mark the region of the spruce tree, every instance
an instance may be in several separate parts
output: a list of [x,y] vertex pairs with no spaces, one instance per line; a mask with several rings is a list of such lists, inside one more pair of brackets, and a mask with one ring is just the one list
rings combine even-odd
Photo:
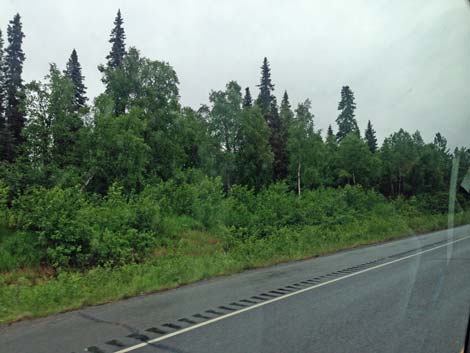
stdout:
[[262,112],[265,117],[270,113],[271,107],[271,103],[273,99],[272,92],[274,90],[274,86],[271,81],[271,75],[270,70],[269,63],[266,56],[263,61],[263,64],[261,68],[261,76],[260,83],[258,86],[260,90],[258,98],[257,97],[256,103],[260,108]]
[[291,105],[289,101],[289,97],[286,90],[281,101],[280,112],[280,117],[281,129],[280,133],[283,149],[283,153],[281,156],[280,165],[282,166],[280,169],[281,173],[278,176],[282,178],[287,177],[289,164],[289,160],[287,148],[288,140],[288,132],[294,118],[294,114],[291,108]]
[[274,156],[273,167],[273,180],[280,180],[286,178],[287,174],[288,164],[286,150],[286,138],[283,124],[280,116],[276,99],[272,96],[270,110],[267,121],[271,131],[270,139],[269,140],[271,147],[272,152]]
[[86,87],[83,82],[84,78],[82,75],[81,66],[78,60],[77,52],[74,48],[67,63],[64,73],[72,82],[74,87],[74,95],[73,102],[75,110],[77,110],[85,106],[87,100],[86,93]]
[[5,115],[4,116],[5,108],[5,80],[4,71],[5,67],[4,62],[4,53],[3,46],[4,42],[1,30],[0,31],[0,160],[5,159],[6,144],[8,140],[7,137],[8,135],[6,130]]
[[331,124],[328,127],[327,132],[326,139],[325,141],[327,146],[328,146],[333,149],[336,148],[337,144],[336,137],[333,131]]
[[332,139],[334,136],[334,134],[331,124],[328,126],[326,139],[327,141]]
[[0,29],[0,129],[3,129],[5,121],[4,120],[5,97],[4,91],[5,87],[4,64],[4,47],[3,49],[4,44],[2,32]]
[[6,145],[6,158],[12,160],[15,154],[16,148],[23,143],[22,131],[25,124],[25,118],[23,108],[24,95],[22,75],[23,64],[25,57],[22,47],[24,35],[22,31],[22,27],[20,15],[16,14],[13,19],[9,23],[7,30],[8,46],[6,50],[5,63],[5,92],[6,97],[5,102],[5,120],[7,131],[6,131],[10,141]]
[[372,125],[369,119],[365,133],[365,139],[368,145],[369,149],[372,153],[375,153],[377,150],[377,142],[376,133],[372,126]]
[[252,99],[251,94],[248,86],[247,88],[246,86],[245,91],[245,95],[243,99],[243,107],[246,108],[251,107],[252,105]]
[[355,116],[354,112],[356,108],[356,105],[354,101],[354,95],[351,89],[347,86],[343,86],[341,92],[341,101],[340,101],[337,109],[341,111],[336,121],[338,125],[337,141],[340,142],[347,135],[352,132],[359,135],[359,130]]
[[120,10],[118,10],[114,23],[114,27],[111,33],[109,42],[113,45],[110,52],[106,58],[108,61],[107,63],[108,67],[114,69],[121,66],[124,57],[126,53],[125,44],[125,32],[123,26],[123,21]]
[[283,129],[285,130],[285,134],[287,137],[287,131],[293,118],[294,114],[291,108],[287,91],[285,91],[281,102],[280,110],[280,114],[283,125]]

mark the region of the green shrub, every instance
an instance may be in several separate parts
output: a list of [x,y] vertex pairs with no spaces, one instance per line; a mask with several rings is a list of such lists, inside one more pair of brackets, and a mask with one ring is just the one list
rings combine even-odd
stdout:
[[50,189],[34,188],[13,202],[13,206],[11,210],[13,225],[19,230],[33,234],[35,238],[36,249],[41,255],[41,260],[55,267],[69,266],[74,267],[83,267],[93,265],[115,265],[142,260],[156,245],[158,236],[164,228],[160,215],[158,204],[146,195],[138,196],[125,196],[121,188],[113,186],[104,198],[96,196],[88,197],[76,188],[61,189],[57,187]]
[[[422,212],[433,213],[447,213],[449,209],[449,192],[437,192],[435,193],[419,194],[412,199],[416,208]],[[457,202],[457,211],[459,208]]]
[[2,234],[0,242],[0,272],[9,271],[19,268],[37,266],[40,261],[40,255],[37,249],[37,239],[33,234],[22,232],[18,232],[12,233],[2,228],[0,230]]
[[189,170],[180,173],[174,178],[168,181],[159,183],[155,186],[146,188],[143,193],[151,196],[161,207],[163,214],[168,215],[189,216],[197,221],[207,229],[218,224],[220,217],[219,211],[223,198],[223,186],[220,178],[211,178],[196,170]]
[[78,217],[78,213],[89,206],[83,194],[76,188],[62,189],[57,186],[51,189],[39,188],[32,188],[13,202],[11,213],[15,228],[35,235],[38,249],[42,255],[43,260],[55,266],[73,265],[80,266],[86,264],[90,257],[90,234],[85,231],[85,220]]
[[[430,194],[408,199],[400,197],[390,202],[373,190],[366,190],[359,186],[347,186],[340,188],[323,188],[303,191],[300,197],[289,190],[285,183],[275,183],[257,193],[244,186],[234,186],[224,198],[221,179],[208,177],[196,170],[188,170],[167,181],[148,186],[138,194],[126,194],[121,187],[113,185],[105,196],[83,193],[77,188],[31,188],[12,202],[12,206],[8,213],[9,224],[18,230],[16,241],[21,243],[27,236],[30,241],[28,247],[22,246],[30,254],[15,263],[13,255],[14,249],[5,245],[0,248],[0,268],[11,268],[20,263],[33,263],[38,260],[55,267],[71,267],[80,268],[99,265],[113,266],[142,261],[158,247],[174,247],[186,230],[210,231],[217,235],[223,249],[232,249],[242,241],[248,243],[265,238],[279,238],[276,247],[282,244],[280,234],[298,232],[305,228],[320,229],[326,234],[344,233],[346,238],[339,238],[333,241],[359,241],[367,233],[389,231],[396,228],[406,233],[406,222],[415,230],[436,229],[443,226],[443,220],[431,217],[430,209],[437,212],[439,203]],[[388,221],[396,220],[398,226],[394,228]]]
[[9,187],[8,187],[2,179],[0,179],[0,217],[6,220],[7,214],[7,207],[10,191]]
[[269,236],[276,233],[278,229],[285,227],[291,227],[317,225],[330,226],[351,224],[358,220],[365,220],[373,215],[382,213],[382,216],[392,216],[396,214],[396,210],[391,206],[383,196],[372,190],[365,190],[361,187],[348,186],[336,189],[330,188],[321,188],[314,190],[305,190],[300,197],[288,191],[286,184],[278,183],[270,186],[257,194],[245,187],[234,186],[223,204],[223,223],[229,227],[234,235],[241,238]]

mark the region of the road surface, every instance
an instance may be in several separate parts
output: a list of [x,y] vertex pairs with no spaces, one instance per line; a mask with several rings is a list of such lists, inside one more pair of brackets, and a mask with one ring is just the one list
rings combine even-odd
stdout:
[[323,257],[245,272],[241,274],[201,282],[161,293],[139,297],[7,326],[0,326],[0,353],[133,352],[137,353],[160,352],[189,353],[209,352],[238,353],[263,352],[267,353],[310,352],[422,352],[428,353],[459,352],[463,346],[470,305],[470,225],[450,231],[443,231],[373,246],[364,247]]

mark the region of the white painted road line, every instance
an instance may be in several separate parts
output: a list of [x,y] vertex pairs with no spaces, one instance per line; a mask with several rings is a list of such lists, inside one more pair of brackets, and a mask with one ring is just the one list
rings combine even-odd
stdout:
[[133,351],[151,344],[165,340],[170,338],[196,329],[233,316],[238,315],[244,312],[252,310],[274,302],[282,300],[292,296],[318,288],[351,277],[386,266],[429,252],[433,251],[470,238],[470,235],[432,248],[385,263],[381,264],[356,272],[318,284],[275,298],[239,310],[206,321],[177,331],[172,333],[166,334],[151,340],[114,352],[115,353],[124,353]]

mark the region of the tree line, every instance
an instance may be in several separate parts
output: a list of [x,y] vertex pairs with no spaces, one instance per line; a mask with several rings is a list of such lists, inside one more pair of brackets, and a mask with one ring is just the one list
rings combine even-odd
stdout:
[[275,182],[284,182],[300,196],[304,189],[342,186],[349,184],[376,189],[389,197],[444,192],[448,190],[452,160],[459,157],[459,177],[463,176],[470,166],[470,149],[463,147],[450,151],[445,137],[438,132],[432,142],[425,142],[419,131],[410,133],[402,129],[392,134],[379,146],[372,122],[368,121],[366,131],[360,132],[355,115],[356,105],[354,92],[347,84],[341,88],[335,132],[330,124],[324,138],[315,125],[312,102],[308,99],[292,108],[288,93],[284,91],[278,104],[268,58],[263,59],[256,100],[249,87],[243,88],[235,81],[228,82],[223,90],[210,91],[208,105],[203,105],[197,110],[182,106],[179,99],[178,77],[169,63],[146,58],[135,47],[127,47],[123,17],[118,10],[109,39],[111,48],[105,63],[98,66],[105,89],[91,102],[86,95],[87,90],[77,51],[73,49],[63,70],[53,63],[44,81],[23,82],[22,73],[25,56],[22,47],[24,36],[20,14],[15,15],[8,25],[6,44],[0,32],[0,176],[14,193],[19,194],[28,186],[39,185],[47,187],[80,185],[82,190],[104,194],[116,182],[128,192],[139,192],[148,183],[169,180],[182,170],[197,169],[209,176],[220,177],[227,192],[236,184],[244,185],[258,191]]

